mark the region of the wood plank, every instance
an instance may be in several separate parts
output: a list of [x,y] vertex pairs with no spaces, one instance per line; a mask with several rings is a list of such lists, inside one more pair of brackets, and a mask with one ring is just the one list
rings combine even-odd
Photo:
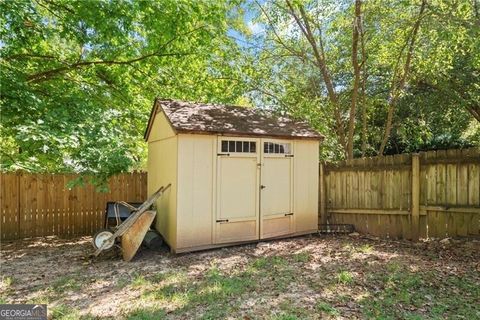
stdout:
[[19,176],[18,174],[1,174],[0,199],[0,226],[1,240],[14,239],[18,236],[19,229],[18,220],[19,210],[18,206]]
[[[427,186],[426,205],[436,204],[436,165],[434,164],[426,166],[427,180]],[[428,212],[427,217],[428,237],[432,238],[434,237],[438,237],[437,225],[438,223],[438,212]],[[436,158],[436,151],[430,151],[426,153],[426,159]]]
[[52,193],[53,201],[52,199],[53,204],[52,205],[54,214],[53,219],[53,233],[61,237],[62,235],[62,231],[60,223],[61,223],[61,217],[62,203],[61,199],[63,198],[63,189],[61,185],[62,180],[59,179],[63,176],[55,173],[52,177],[52,189],[53,195]]
[[[366,197],[365,182],[365,171],[359,171],[357,172],[358,178],[358,207],[360,208],[364,208],[366,207],[366,203],[365,199]],[[360,166],[364,164],[366,159],[362,158],[358,159],[359,163]]]
[[[457,167],[457,205],[462,206],[468,206],[468,174],[469,176],[468,169],[469,169],[468,165],[463,164],[459,164]],[[468,218],[467,220],[464,214],[460,214],[455,217],[456,219],[456,234],[459,236],[468,236]]]
[[[469,175],[468,180],[468,200],[469,206],[478,207],[480,206],[480,163],[468,165],[468,171]],[[468,235],[480,235],[480,207],[479,212],[475,213],[470,213],[467,225],[468,227]],[[473,153],[477,150],[469,150],[468,153]]]
[[[327,214],[326,208],[329,204],[330,201],[329,200],[331,196],[331,189],[330,174],[327,173],[329,172],[324,172],[325,183],[324,205],[323,203],[326,220],[325,224],[326,223],[329,223],[330,218],[328,212]],[[321,221],[318,222],[321,223]]]
[[337,209],[331,208],[333,209],[327,208],[328,213],[343,214],[349,215],[347,214],[369,215],[387,215],[385,216],[394,215],[409,215],[411,211],[407,210],[403,210],[391,208],[392,209],[373,209],[371,208],[367,209],[361,208]]
[[478,206],[460,206],[456,205],[458,206],[420,206],[420,210],[421,214],[426,214],[427,211],[432,211],[430,212],[439,211],[449,212],[464,213],[473,213],[477,214],[480,213],[480,207]]
[[[446,164],[446,206],[457,206],[457,164]],[[447,234],[452,237],[456,236],[457,232],[455,216],[450,212],[446,213],[445,212],[447,224]],[[457,150],[447,150],[447,157],[454,158],[457,156]]]
[[324,164],[320,163],[319,168],[319,176],[320,174],[319,181],[319,211],[319,220],[321,224],[326,224],[327,219],[326,215],[325,204],[325,185],[326,181],[324,172],[323,165]]
[[[446,165],[443,163],[435,164],[436,168],[436,199],[435,204],[440,205],[444,205],[446,202]],[[446,215],[441,212],[437,211],[437,226],[436,226],[438,237],[443,238],[448,236],[447,229],[447,219]],[[438,150],[437,153],[437,157],[446,158],[446,150]]]

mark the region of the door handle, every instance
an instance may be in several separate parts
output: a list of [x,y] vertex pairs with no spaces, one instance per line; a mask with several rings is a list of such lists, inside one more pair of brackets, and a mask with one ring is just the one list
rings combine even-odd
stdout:
[[219,219],[221,220],[216,220],[217,223],[228,222],[230,221],[227,219]]
[[266,188],[266,186],[264,185],[260,185],[260,189],[262,190]]
[[293,213],[287,213],[283,216],[293,216]]

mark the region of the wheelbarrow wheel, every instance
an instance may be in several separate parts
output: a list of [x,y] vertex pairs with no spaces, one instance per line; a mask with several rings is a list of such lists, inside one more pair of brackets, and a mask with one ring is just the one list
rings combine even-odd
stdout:
[[[113,235],[113,231],[106,229],[102,230],[101,230],[94,234],[93,238],[92,239],[92,243],[95,249],[99,249],[104,243],[108,239]],[[115,242],[114,240],[108,242],[103,248],[103,250],[107,250],[112,248]]]

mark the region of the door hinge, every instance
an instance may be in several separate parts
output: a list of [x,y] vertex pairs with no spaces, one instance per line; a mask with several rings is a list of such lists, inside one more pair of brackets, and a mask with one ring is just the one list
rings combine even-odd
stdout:
[[217,223],[228,222],[230,221],[227,219],[219,219],[221,220],[216,220]]
[[294,157],[294,155],[292,154],[286,154],[285,157]]
[[293,216],[294,213],[286,213],[285,216]]
[[230,156],[230,154],[228,153],[217,153],[217,156]]

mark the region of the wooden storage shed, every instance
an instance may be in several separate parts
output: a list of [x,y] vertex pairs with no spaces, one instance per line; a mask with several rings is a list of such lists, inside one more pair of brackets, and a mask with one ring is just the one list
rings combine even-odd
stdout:
[[148,142],[148,191],[150,195],[159,187],[171,182],[172,186],[157,203],[157,216],[155,225],[173,252],[185,252],[265,239],[305,234],[315,232],[318,228],[319,146],[322,136],[304,123],[256,109],[233,106],[195,103],[156,99],[150,117],[144,139]]

